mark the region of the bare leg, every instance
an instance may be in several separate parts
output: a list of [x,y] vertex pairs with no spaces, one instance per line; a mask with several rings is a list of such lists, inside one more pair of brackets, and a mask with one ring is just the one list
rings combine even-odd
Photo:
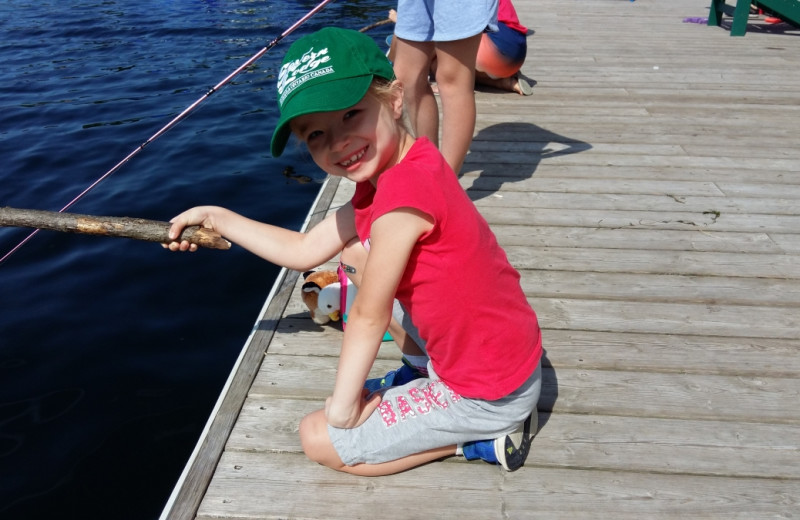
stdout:
[[[396,55],[396,47],[397,43],[396,40],[396,36],[393,35],[391,41],[389,50],[387,54],[387,58],[388,58],[390,62],[394,63]],[[390,9],[388,15],[388,19],[395,23],[397,22],[397,14],[395,9]]]
[[395,35],[392,40],[396,42],[394,69],[397,78],[404,85],[404,107],[416,137],[427,136],[433,144],[438,145],[439,113],[435,97],[428,81],[431,63],[435,51],[434,42],[415,42],[401,39]]
[[476,110],[474,93],[476,57],[481,38],[480,34],[466,39],[448,42],[436,42],[436,77],[442,105],[442,140],[440,149],[444,157],[455,173],[459,173],[471,143],[475,126]]
[[335,470],[362,476],[379,476],[392,474],[404,471],[435,460],[454,455],[456,451],[456,445],[434,449],[381,464],[360,464],[352,466],[346,466],[341,460],[332,445],[327,430],[327,421],[324,414],[324,410],[319,410],[304,417],[300,424],[300,437],[304,452],[312,460]]

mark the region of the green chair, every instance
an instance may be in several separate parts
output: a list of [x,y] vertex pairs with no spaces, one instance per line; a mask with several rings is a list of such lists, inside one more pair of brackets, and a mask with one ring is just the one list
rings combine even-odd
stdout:
[[[800,28],[800,0],[736,0],[736,4],[732,11],[733,20],[730,32],[730,36],[744,36],[746,32],[750,8],[751,5],[761,8],[771,13],[785,21]],[[708,26],[720,26],[723,12],[726,6],[725,0],[712,0],[711,3],[708,21]]]

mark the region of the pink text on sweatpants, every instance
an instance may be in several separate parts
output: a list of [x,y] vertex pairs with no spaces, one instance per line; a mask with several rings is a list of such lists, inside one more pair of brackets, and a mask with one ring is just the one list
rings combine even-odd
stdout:
[[447,408],[451,402],[458,402],[462,397],[440,380],[433,380],[423,387],[410,387],[406,392],[398,394],[389,399],[385,396],[379,406],[378,410],[386,428],[391,427],[397,423],[419,415],[423,415]]

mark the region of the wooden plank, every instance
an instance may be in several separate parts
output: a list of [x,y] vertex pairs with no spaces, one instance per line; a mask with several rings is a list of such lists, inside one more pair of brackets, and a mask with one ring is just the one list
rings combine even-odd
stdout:
[[702,212],[664,212],[601,210],[573,208],[569,210],[548,208],[515,208],[508,210],[489,206],[481,211],[485,218],[500,225],[506,224],[537,226],[600,227],[607,228],[638,228],[683,230],[695,228],[721,232],[774,233],[790,234],[800,228],[800,215],[735,214],[729,213],[717,215],[713,208]]
[[547,366],[588,370],[649,372],[756,377],[764,375],[780,378],[797,378],[800,373],[800,340],[704,336],[680,334],[654,334],[642,333],[544,329],[543,340],[546,355],[542,365]]
[[[504,179],[504,189],[515,190],[514,180],[523,181],[535,174],[536,180],[548,178],[565,179],[642,179],[643,172],[649,180],[695,181],[699,178],[712,182],[746,182],[752,184],[765,183],[794,185],[800,183],[798,176],[788,172],[768,170],[753,171],[736,168],[678,167],[669,166],[657,168],[648,168],[645,173],[641,168],[628,166],[590,165],[561,165],[546,163],[526,163],[529,172],[534,172],[530,175],[517,173],[527,170],[518,165],[513,165],[511,171],[498,168],[496,164],[474,162],[461,176],[464,182],[482,176]],[[529,186],[527,191],[536,191]]]
[[[663,197],[663,201],[671,205],[671,211],[684,211],[685,207],[675,207],[680,201],[696,197],[703,201],[714,201],[724,203],[725,194],[714,182],[639,180],[617,180],[610,182],[605,179],[598,180],[587,178],[580,181],[543,178],[532,178],[530,183],[525,186],[525,190],[520,189],[505,193],[494,202],[498,205],[508,202],[509,206],[517,205],[523,207],[535,205],[539,207],[563,207],[563,199],[559,205],[555,205],[559,199],[557,194],[585,194],[584,200],[576,199],[582,209],[590,209],[598,204],[583,204],[599,200],[605,202],[604,208],[610,209],[607,194],[619,195],[614,200],[622,200],[621,195],[635,195]],[[631,205],[637,209],[648,208],[646,199],[635,198]],[[489,197],[478,197],[477,206]],[[795,186],[785,186],[789,191]],[[554,201],[548,206],[548,199]]]
[[[198,519],[207,520],[224,518],[259,519],[307,518],[344,519],[370,519],[386,516],[387,504],[406,504],[391,510],[392,519],[449,518],[458,510],[461,518],[512,518],[585,519],[608,518],[636,520],[649,517],[668,518],[696,517],[750,519],[772,517],[791,517],[800,503],[797,497],[797,482],[793,480],[668,475],[615,471],[598,471],[532,467],[507,476],[493,467],[478,463],[448,464],[447,479],[439,472],[440,464],[427,465],[406,473],[375,479],[340,474],[306,462],[303,456],[291,453],[262,454],[229,452],[222,458],[215,480],[199,512]],[[263,495],[269,489],[269,500],[252,500]]]
[[[339,355],[343,333],[340,328],[334,325],[316,326],[307,316],[295,317],[288,316],[282,319],[270,346],[270,353],[299,356],[330,356],[334,357]],[[392,341],[384,341],[378,353],[378,359],[394,360],[399,365],[401,355],[397,344]]]
[[707,276],[758,277],[782,279],[800,279],[800,258],[793,254],[769,254],[757,255],[742,253],[664,250],[610,249],[594,248],[590,250],[573,247],[550,247],[531,250],[525,246],[509,245],[504,248],[509,259],[518,270],[532,269],[563,270],[590,272],[609,272],[647,274],[665,274]]
[[791,253],[796,253],[800,252],[800,235],[796,234],[771,233],[768,237],[784,250]]
[[[475,151],[467,155],[465,159],[465,166],[469,168],[473,162],[500,164],[506,163],[525,164],[531,161],[546,160],[554,163],[567,164],[582,164],[587,165],[599,162],[606,165],[625,166],[658,167],[662,166],[685,167],[737,168],[754,169],[768,168],[794,172],[800,171],[800,161],[794,158],[761,157],[697,156],[673,156],[622,154],[594,154],[584,150],[582,153],[560,154],[544,152],[505,152]],[[793,124],[793,121],[785,121],[784,124]],[[629,116],[619,116],[628,121]]]
[[[619,372],[562,368],[555,370],[543,379],[546,386],[540,408],[546,411],[551,402],[552,411],[562,413],[590,414],[595,416],[616,415],[646,417],[757,422],[798,425],[800,420],[795,411],[795,403],[800,391],[794,379],[765,377],[723,376],[687,374],[671,374],[644,372]],[[797,438],[793,437],[786,441],[796,445]]]
[[[521,208],[532,207],[556,209],[570,209],[577,205],[584,209],[598,209],[618,211],[689,212],[702,214],[715,212],[731,214],[795,215],[800,197],[800,186],[774,185],[729,185],[714,188],[718,193],[708,196],[696,195],[704,187],[691,188],[678,185],[670,187],[655,183],[636,184],[625,182],[615,182],[610,186],[607,182],[604,190],[592,190],[583,183],[579,187],[573,182],[546,182],[536,179],[536,192],[522,191],[510,191],[499,194],[494,191],[480,191],[469,188],[469,193],[479,210],[485,207],[506,208]],[[726,197],[719,188],[735,192]],[[586,182],[591,186],[595,182]]]
[[[661,122],[661,124],[634,127],[624,123],[608,123],[604,125],[602,135],[598,135],[597,128],[577,121],[567,120],[554,121],[546,126],[535,125],[531,123],[494,123],[480,119],[476,125],[476,131],[481,133],[482,141],[475,141],[483,146],[491,147],[495,142],[525,142],[529,140],[549,142],[557,129],[559,135],[566,136],[573,141],[582,142],[591,138],[593,143],[627,143],[676,144],[681,145],[693,143],[710,145],[723,144],[729,147],[738,143],[743,144],[745,150],[752,149],[752,133],[745,127],[716,127],[711,125],[694,127],[691,134],[685,133],[685,124]],[[799,138],[787,127],[775,126],[758,133],[783,147],[792,146]],[[755,153],[769,152],[769,148],[758,149]]]
[[682,303],[700,303],[708,305],[728,305],[773,306],[777,303],[782,307],[800,307],[800,280],[709,276],[664,275],[656,274],[641,275],[626,273],[582,272],[545,270],[523,270],[521,274],[521,284],[526,294],[532,297],[545,298],[594,299],[617,301],[634,300],[641,302]]
[[[787,138],[785,143],[774,143],[768,148],[754,150],[748,147],[739,146],[717,136],[717,141],[704,145],[684,136],[686,142],[679,144],[673,141],[668,143],[653,143],[649,135],[647,140],[626,137],[623,142],[594,141],[590,146],[588,144],[574,151],[590,154],[619,155],[646,155],[694,157],[705,156],[712,157],[716,156],[758,158],[800,159],[800,150],[793,146],[798,143],[798,138]],[[470,154],[506,152],[527,152],[533,154],[544,153],[552,142],[548,140],[537,141],[535,135],[530,135],[525,141],[517,140],[502,141],[498,140],[477,141],[470,149]],[[582,143],[579,141],[562,141],[565,145]],[[540,130],[541,138],[547,139],[547,133]]]
[[796,307],[731,305],[693,304],[557,298],[528,298],[538,315],[540,323],[544,328],[552,329],[671,334],[686,334],[714,336],[789,339],[797,339],[797,332],[800,328],[800,315]]
[[744,253],[796,253],[800,245],[791,239],[797,235],[737,232],[722,232],[702,230],[695,228],[679,230],[659,229],[657,235],[649,229],[639,228],[635,229],[553,226],[537,226],[534,231],[528,226],[498,224],[491,226],[501,246],[525,246],[530,248],[551,247],[575,247],[577,243],[584,249],[634,249],[654,251],[663,250]]

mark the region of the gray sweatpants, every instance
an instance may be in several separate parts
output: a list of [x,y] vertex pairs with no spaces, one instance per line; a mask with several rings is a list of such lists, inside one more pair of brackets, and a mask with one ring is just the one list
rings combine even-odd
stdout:
[[521,387],[504,398],[492,401],[467,398],[459,395],[441,381],[429,362],[428,367],[429,377],[416,380],[405,385],[383,389],[383,399],[376,411],[359,427],[347,429],[328,427],[330,438],[341,460],[347,465],[362,463],[376,464],[394,460],[430,449],[478,440],[495,438],[513,431],[537,406],[541,389],[541,364]]

